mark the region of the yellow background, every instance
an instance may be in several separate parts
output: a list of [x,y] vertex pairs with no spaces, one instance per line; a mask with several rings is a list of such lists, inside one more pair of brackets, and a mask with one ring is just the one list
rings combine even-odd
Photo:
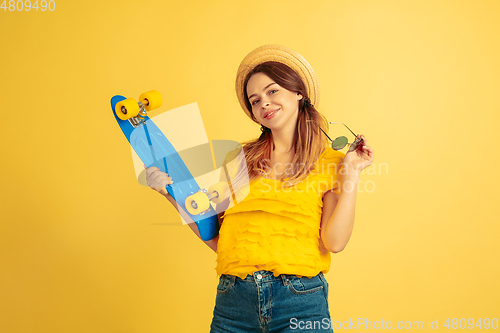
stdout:
[[249,140],[261,132],[240,109],[234,90],[234,79],[240,60],[255,47],[274,42],[297,50],[313,65],[321,83],[320,109],[330,121],[341,121],[365,136],[375,151],[375,164],[362,175],[361,181],[375,183],[375,191],[358,194],[355,230],[345,251],[332,256],[332,268],[326,276],[330,284],[330,309],[334,322],[366,317],[370,321],[422,321],[427,332],[429,319],[439,318],[440,330],[445,318],[500,318],[499,219],[499,166],[500,0],[262,1],[56,1],[55,12],[0,12],[0,83],[1,117],[0,332],[208,332],[216,294],[215,254],[194,235],[164,198],[137,182],[129,148],[112,115],[109,100],[115,93],[136,98],[143,92],[156,88],[164,97],[163,107],[151,115],[197,102],[209,140]]

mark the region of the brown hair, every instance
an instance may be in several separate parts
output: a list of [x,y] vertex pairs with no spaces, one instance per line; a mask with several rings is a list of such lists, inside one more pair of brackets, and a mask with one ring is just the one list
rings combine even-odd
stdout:
[[[253,113],[246,90],[248,82],[252,75],[259,73],[265,74],[279,85],[287,90],[301,94],[303,98],[299,101],[299,110],[296,128],[292,142],[294,154],[290,167],[281,175],[280,179],[285,187],[293,186],[305,178],[314,168],[314,164],[328,144],[327,138],[321,132],[318,125],[324,130],[328,131],[328,123],[325,117],[311,104],[305,102],[308,97],[306,88],[301,78],[293,69],[282,63],[269,61],[258,65],[249,72],[244,81],[243,87],[246,107],[251,111],[252,119],[258,123]],[[264,130],[259,138],[247,141],[242,143],[248,171],[248,182],[266,174],[264,173],[272,167],[270,162],[271,152],[274,148],[271,130]]]

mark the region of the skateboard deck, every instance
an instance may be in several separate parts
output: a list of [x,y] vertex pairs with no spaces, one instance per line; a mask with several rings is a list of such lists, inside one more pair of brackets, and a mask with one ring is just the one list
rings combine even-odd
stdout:
[[189,217],[196,223],[201,237],[205,241],[210,240],[217,236],[219,229],[218,215],[211,205],[201,214],[191,214],[185,204],[187,198],[199,192],[200,188],[196,181],[176,150],[167,138],[147,115],[143,115],[140,121],[132,119],[122,120],[117,114],[115,108],[117,104],[128,99],[120,95],[115,95],[111,100],[111,106],[117,122],[126,138],[143,163],[148,167],[156,167],[170,176],[175,183],[166,186],[166,190],[174,199],[180,208],[184,210]]

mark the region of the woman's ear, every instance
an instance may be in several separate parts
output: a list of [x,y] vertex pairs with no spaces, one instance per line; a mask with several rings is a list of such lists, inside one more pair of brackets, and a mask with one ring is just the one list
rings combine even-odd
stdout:
[[297,93],[297,100],[302,100],[303,96],[299,93]]

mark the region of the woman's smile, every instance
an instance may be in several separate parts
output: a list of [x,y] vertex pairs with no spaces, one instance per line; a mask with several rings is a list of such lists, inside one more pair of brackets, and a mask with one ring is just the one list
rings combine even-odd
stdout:
[[277,113],[279,112],[280,108],[279,107],[272,110],[266,111],[264,115],[264,118],[269,119],[273,118],[276,114]]

